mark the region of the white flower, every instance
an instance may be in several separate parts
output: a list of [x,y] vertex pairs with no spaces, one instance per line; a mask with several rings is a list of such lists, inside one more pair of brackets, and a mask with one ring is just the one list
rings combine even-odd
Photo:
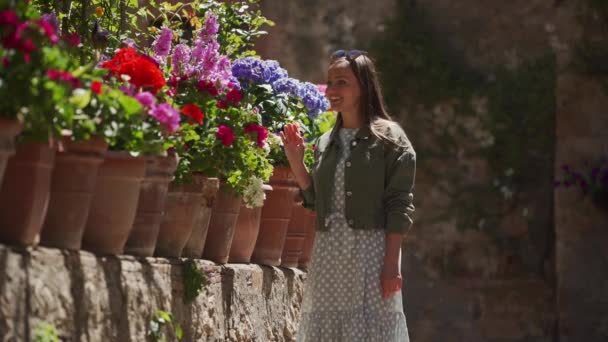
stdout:
[[266,195],[263,189],[264,182],[259,177],[252,176],[249,180],[243,194],[243,199],[246,207],[251,209],[263,206]]

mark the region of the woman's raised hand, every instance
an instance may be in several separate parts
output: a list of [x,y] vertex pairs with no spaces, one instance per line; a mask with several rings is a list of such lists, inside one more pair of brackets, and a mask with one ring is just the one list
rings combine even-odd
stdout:
[[297,167],[303,162],[305,147],[304,139],[303,138],[299,131],[299,125],[296,123],[292,123],[284,126],[283,132],[280,133],[280,136],[283,142],[284,150],[287,157],[292,168]]

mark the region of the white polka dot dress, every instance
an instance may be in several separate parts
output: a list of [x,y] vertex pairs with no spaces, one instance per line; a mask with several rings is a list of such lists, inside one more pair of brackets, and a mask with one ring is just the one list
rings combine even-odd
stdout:
[[380,285],[380,277],[385,247],[385,231],[380,229],[368,230],[351,229],[347,224],[344,213],[344,164],[350,153],[350,144],[356,133],[356,129],[341,128],[339,132],[341,153],[336,170],[332,213],[329,218],[329,230],[317,232],[304,294],[301,317],[297,335],[297,342],[340,342],[376,341],[381,342],[409,342],[408,330],[403,309],[401,292],[383,300]]

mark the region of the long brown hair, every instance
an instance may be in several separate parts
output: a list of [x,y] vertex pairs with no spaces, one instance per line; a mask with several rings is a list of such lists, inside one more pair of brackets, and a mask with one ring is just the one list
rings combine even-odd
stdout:
[[[365,54],[361,54],[353,58],[341,57],[332,59],[331,64],[344,61],[348,63],[359,83],[361,91],[361,100],[360,105],[365,117],[366,122],[369,126],[372,134],[377,137],[395,144],[399,146],[403,145],[403,141],[392,136],[386,134],[390,125],[395,124],[391,117],[387,112],[377,71],[373,60]],[[342,120],[340,113],[337,119],[336,125],[342,125]]]

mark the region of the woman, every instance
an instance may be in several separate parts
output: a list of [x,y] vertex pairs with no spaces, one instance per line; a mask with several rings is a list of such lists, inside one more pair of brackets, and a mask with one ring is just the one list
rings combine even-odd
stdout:
[[373,62],[362,50],[340,51],[333,54],[329,67],[326,94],[331,104],[331,110],[339,113],[334,129],[316,140],[315,163],[310,173],[303,164],[304,142],[296,124],[287,125],[282,135],[285,151],[301,191],[305,206],[315,210],[317,214],[317,233],[302,308],[302,316],[297,338],[300,342],[315,341],[410,341],[402,305],[400,262],[402,235],[409,229],[414,208],[412,204],[415,173],[415,153],[403,130],[391,120],[384,107],[380,86]]

